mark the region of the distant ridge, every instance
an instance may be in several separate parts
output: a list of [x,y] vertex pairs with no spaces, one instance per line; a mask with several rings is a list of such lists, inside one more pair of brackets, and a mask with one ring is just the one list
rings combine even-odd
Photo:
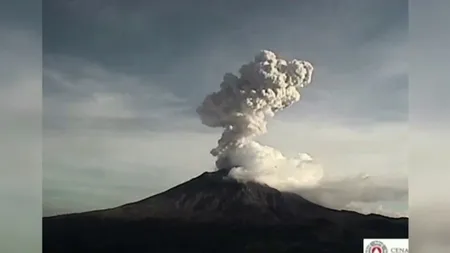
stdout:
[[339,211],[319,206],[293,193],[281,192],[268,186],[252,182],[239,182],[228,176],[228,170],[224,169],[213,172],[205,172],[199,176],[166,191],[145,199],[114,208],[75,214],[60,215],[44,218],[43,223],[44,252],[54,253],[85,252],[232,252],[296,252],[300,250],[308,252],[361,252],[363,238],[408,238],[408,218],[392,218],[374,214],[366,215],[349,211]]

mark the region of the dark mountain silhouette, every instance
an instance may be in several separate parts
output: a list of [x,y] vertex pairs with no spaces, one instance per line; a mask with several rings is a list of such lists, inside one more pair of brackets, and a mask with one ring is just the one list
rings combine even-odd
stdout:
[[64,253],[77,252],[81,253],[120,252],[142,253],[185,252],[272,252],[362,252],[362,238],[408,238],[408,218],[391,218],[378,215],[365,215],[354,212],[334,210],[317,205],[293,193],[281,192],[268,186],[252,182],[241,183],[227,176],[227,169],[214,172],[208,172],[164,192],[137,202],[110,209],[43,218],[43,234],[44,252],[53,253]]

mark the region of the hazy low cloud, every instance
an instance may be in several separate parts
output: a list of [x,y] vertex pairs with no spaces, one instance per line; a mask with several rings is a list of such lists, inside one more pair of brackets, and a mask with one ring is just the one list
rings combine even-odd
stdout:
[[[411,248],[419,252],[428,252],[435,249],[439,252],[447,252],[450,245],[448,241],[448,235],[450,232],[450,220],[448,214],[450,210],[450,203],[448,200],[448,178],[450,178],[449,163],[447,157],[450,135],[448,128],[449,122],[448,118],[441,118],[441,120],[433,126],[428,121],[421,125],[422,120],[412,120],[410,130],[409,162],[410,200],[410,213],[412,218],[410,224],[410,228]],[[415,112],[413,116],[415,119]]]
[[1,252],[28,252],[41,247],[41,191],[42,187],[41,180],[41,103],[42,99],[41,84],[41,47],[39,34],[29,30],[16,29],[0,26],[0,74],[1,78],[0,87],[0,116],[1,120],[0,129],[0,199],[2,206],[0,213],[0,222],[2,226],[0,233],[2,240],[0,247]]
[[448,68],[450,52],[448,48],[450,44],[450,36],[447,11],[450,7],[449,1],[432,0],[428,2],[416,1],[410,1],[410,60],[409,64],[410,92],[409,96],[410,112],[409,118],[410,126],[409,158],[410,206],[411,219],[410,224],[410,247],[416,252],[447,252],[450,247],[448,236],[450,232],[450,219],[448,214],[450,210],[450,202],[448,197],[450,172],[450,161],[448,157],[450,138],[450,119],[448,111],[450,107],[448,96],[450,92]]
[[[121,204],[132,199],[146,196],[178,183],[211,167],[213,163],[207,159],[207,147],[203,150],[197,147],[209,136],[190,130],[190,125],[197,124],[197,120],[186,118],[182,113],[185,107],[183,100],[146,80],[141,79],[124,74],[110,72],[99,66],[88,62],[64,58],[60,58],[47,66],[44,72],[44,124],[45,128],[44,133],[44,208],[63,209],[83,210]],[[86,197],[92,194],[97,197],[91,201]]]
[[[35,187],[40,188],[40,160],[41,156],[40,149],[41,119],[41,93],[40,78],[41,74],[40,65],[40,47],[38,35],[28,31],[15,30],[11,30],[0,27],[0,33],[3,39],[0,43],[0,74],[2,77],[2,81],[0,85],[0,114],[2,118],[2,123],[0,126],[0,148],[3,166],[1,167],[2,174],[0,187],[10,187],[17,188],[26,187],[28,194],[39,197],[39,193],[35,193]],[[10,180],[21,178],[26,180],[16,182]],[[27,158],[20,157],[20,154]]]

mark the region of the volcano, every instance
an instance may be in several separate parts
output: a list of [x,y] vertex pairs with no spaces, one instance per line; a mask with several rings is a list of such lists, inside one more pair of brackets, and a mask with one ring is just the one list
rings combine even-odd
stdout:
[[43,218],[43,252],[53,253],[128,252],[138,253],[189,252],[306,252],[361,252],[363,245],[363,238],[408,238],[408,219],[386,217],[374,214],[366,215],[355,212],[329,209],[311,202],[296,194],[279,191],[266,185],[253,182],[240,182],[228,176],[228,170],[223,169],[213,172],[206,172],[197,177],[161,193],[140,201],[109,209]]

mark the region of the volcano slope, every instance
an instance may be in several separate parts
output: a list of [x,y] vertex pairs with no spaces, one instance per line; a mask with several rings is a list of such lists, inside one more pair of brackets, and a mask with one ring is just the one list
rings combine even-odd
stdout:
[[77,252],[81,253],[122,252],[138,253],[189,252],[308,252],[361,252],[363,238],[408,238],[408,218],[393,218],[376,215],[364,215],[356,212],[332,210],[312,203],[298,195],[279,191],[266,185],[250,182],[242,183],[228,177],[226,169],[213,172],[206,172],[199,176],[164,192],[136,202],[110,209],[48,217],[43,218],[43,253],[66,253]]

